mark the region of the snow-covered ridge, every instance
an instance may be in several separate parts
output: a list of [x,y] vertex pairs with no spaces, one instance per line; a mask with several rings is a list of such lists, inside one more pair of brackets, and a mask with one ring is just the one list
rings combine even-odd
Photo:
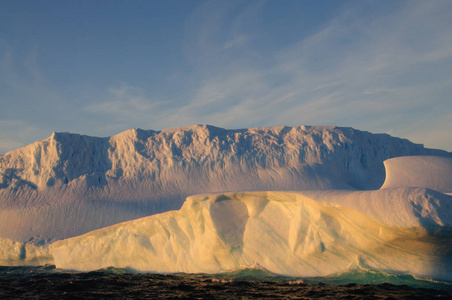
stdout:
[[393,157],[415,155],[436,155],[450,157],[447,151],[427,149],[420,145],[384,134],[373,134],[349,128],[329,127],[283,127],[228,130],[206,125],[196,125],[188,127],[158,131],[135,129],[128,130],[112,137],[100,138],[68,133],[53,133],[51,137],[0,156],[0,237],[33,242],[66,238],[120,222],[174,209],[179,209],[187,196],[202,193],[251,190],[353,189],[378,189],[383,183],[385,176],[383,161]]

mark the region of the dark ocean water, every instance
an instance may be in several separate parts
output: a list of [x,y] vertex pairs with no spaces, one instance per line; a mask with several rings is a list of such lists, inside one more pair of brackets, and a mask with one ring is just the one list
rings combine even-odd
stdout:
[[70,272],[56,269],[52,266],[40,267],[0,267],[0,299],[159,299],[319,299],[452,299],[452,283],[418,279],[408,275],[392,275],[379,271],[357,268],[345,273],[326,277],[312,278],[298,278],[279,276],[261,269],[246,269],[213,275],[201,274],[159,274],[137,273],[124,269],[109,268],[91,272]]

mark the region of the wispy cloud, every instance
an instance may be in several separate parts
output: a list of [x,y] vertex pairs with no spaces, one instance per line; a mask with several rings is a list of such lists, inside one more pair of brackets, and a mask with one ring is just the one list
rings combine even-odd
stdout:
[[0,154],[4,154],[13,149],[16,149],[24,146],[34,141],[39,137],[44,138],[50,135],[50,132],[29,122],[21,120],[8,121],[0,120],[0,128],[3,128],[0,132]]
[[245,45],[249,38],[248,36],[241,34],[225,42],[224,46],[226,49],[233,48],[239,48]]
[[63,103],[61,98],[55,90],[51,88],[51,83],[47,81],[41,70],[38,60],[38,50],[32,49],[24,56],[19,55],[12,47],[1,45],[0,50],[0,105],[2,108],[0,111],[0,153],[5,153],[9,151],[26,145],[37,140],[45,138],[49,136],[51,132],[58,129],[54,122]]
[[[74,83],[69,94],[53,87],[40,66],[38,50],[29,49],[28,54],[20,56],[10,47],[0,48],[1,120],[30,120],[29,124],[41,128],[76,131],[94,135],[109,135],[134,127],[160,129],[206,123],[229,128],[287,125],[330,125],[349,126],[374,132],[387,132],[397,136],[412,138],[429,146],[452,150],[452,105],[450,99],[452,88],[452,26],[452,1],[418,1],[343,1],[337,11],[306,31],[303,27],[289,28],[287,24],[299,24],[295,14],[290,16],[292,23],[284,17],[272,18],[271,27],[267,22],[269,15],[273,16],[272,3],[264,1],[201,1],[184,24],[184,41],[174,44],[182,49],[176,54],[185,58],[185,65],[175,74],[165,69],[165,62],[156,67],[160,83],[146,85],[146,76],[156,76],[137,68],[139,81],[124,80],[121,74],[116,74],[118,84],[111,84],[106,80],[93,86]],[[7,132],[12,126],[1,125],[0,145],[18,145],[20,140]],[[272,26],[279,22],[285,25],[272,32]],[[22,134],[26,136],[27,124],[21,122]],[[280,5],[291,6],[290,1]]]
[[[401,3],[392,11],[385,11],[371,15],[363,13],[364,6],[344,7],[342,12],[312,35],[267,57],[267,63],[256,65],[246,63],[242,66],[222,63],[221,53],[207,53],[206,56],[220,56],[216,68],[225,70],[221,75],[206,80],[200,84],[194,98],[178,111],[188,120],[214,121],[217,125],[228,127],[271,125],[331,124],[356,127],[360,129],[383,132],[391,131],[394,135],[413,136],[420,117],[435,117],[429,113],[435,106],[443,105],[444,113],[450,115],[452,110],[448,94],[452,87],[452,29],[449,25],[452,14],[451,3],[446,1],[410,1]],[[436,141],[435,146],[452,149],[452,132],[449,121],[441,124],[449,130],[439,130],[444,137]],[[437,122],[423,122],[426,131],[438,131]],[[246,57],[237,57],[237,61],[246,60]],[[207,19],[205,26],[209,27],[211,23]],[[248,40],[245,47],[252,48]],[[413,132],[404,130],[413,127]],[[248,54],[256,49],[248,49]],[[203,44],[209,43],[203,38]],[[229,40],[222,45],[229,45]],[[245,46],[245,40],[240,45]],[[210,40],[211,45],[216,41]]]
[[[163,102],[154,100],[146,96],[144,91],[140,88],[122,83],[117,86],[113,86],[108,89],[109,100],[103,102],[87,105],[84,109],[85,112],[94,115],[98,115],[106,117],[104,126],[104,130],[109,129],[117,128],[128,129],[131,123],[136,125],[131,127],[141,127],[146,128],[153,124],[152,118],[158,118],[158,114],[162,112]],[[111,123],[116,125],[112,128]]]
[[[56,91],[51,87],[51,83],[47,81],[41,70],[38,60],[38,51],[35,49],[30,49],[27,55],[23,56],[19,55],[10,47],[0,48],[0,76],[2,83],[3,89],[13,90],[15,94],[20,96],[18,98],[25,103],[36,105],[36,104],[45,105],[59,106],[60,101],[57,101],[60,97]],[[8,101],[7,97],[4,92],[0,97],[0,101]]]

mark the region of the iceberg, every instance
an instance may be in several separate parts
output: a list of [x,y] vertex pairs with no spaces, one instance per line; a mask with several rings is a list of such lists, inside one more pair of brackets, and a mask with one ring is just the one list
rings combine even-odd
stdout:
[[449,231],[452,224],[452,197],[432,190],[420,188],[396,188],[374,191],[243,192],[190,196],[181,209],[115,225],[65,240],[55,242],[49,247],[58,268],[86,271],[112,266],[146,272],[170,273],[175,272],[200,273],[215,273],[258,265],[272,273],[294,276],[323,276],[346,270],[355,264],[388,272],[446,279],[452,279],[452,262],[450,254],[452,238]]
[[436,155],[451,158],[450,153],[442,150],[428,149],[404,139],[341,127],[325,127],[311,126],[258,128],[229,130],[207,125],[193,126],[159,131],[132,129],[111,137],[101,138],[69,133],[54,133],[48,138],[0,156],[0,237],[38,245],[76,236],[101,228],[122,222],[168,211],[180,209],[188,196],[231,191],[273,191],[341,189],[346,190],[376,190],[383,184],[385,177],[383,161],[402,156]]
[[[438,187],[450,191],[444,184],[443,176],[449,174],[450,158],[440,158],[424,157],[397,158],[397,168],[388,163],[386,173],[389,178],[396,178],[403,166],[416,169],[416,164],[430,163],[421,171],[431,177],[422,183],[423,187],[412,187],[413,180],[400,179],[395,187],[382,186],[379,190],[359,191],[355,190],[256,191],[203,194],[188,197],[181,209],[157,214],[92,231],[83,235],[57,241],[47,246],[41,247],[5,240],[0,240],[6,251],[0,252],[0,262],[14,264],[45,261],[54,263],[57,268],[84,271],[113,267],[145,272],[172,273],[176,272],[197,273],[217,273],[234,270],[252,268],[256,266],[275,274],[300,277],[328,276],[356,268],[375,269],[394,274],[408,274],[419,277],[452,280],[452,195],[433,189]],[[440,165],[442,172],[435,171]]]

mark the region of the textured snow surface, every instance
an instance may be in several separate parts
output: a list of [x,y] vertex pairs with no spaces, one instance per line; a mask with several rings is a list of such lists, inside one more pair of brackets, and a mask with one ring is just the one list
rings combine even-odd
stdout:
[[421,187],[433,189],[445,193],[452,193],[452,158],[433,156],[412,156],[410,157],[401,157],[389,159],[384,162],[386,170],[386,179],[382,187],[382,188],[407,187]]
[[346,270],[352,265],[358,264],[387,271],[452,279],[451,253],[452,235],[444,233],[452,228],[452,197],[432,190],[415,188],[400,188],[372,191],[314,191],[292,192],[246,192],[190,196],[181,209],[119,224],[94,231],[84,235],[56,242],[50,246],[56,266],[61,268],[87,271],[112,266],[122,268],[126,267],[141,271],[162,272],[217,273],[222,271],[258,265],[274,273],[296,276],[321,276]]
[[190,127],[159,131],[132,129],[108,138],[99,138],[67,133],[53,133],[51,137],[0,156],[0,237],[35,243],[52,241],[82,234],[92,230],[125,221],[180,208],[185,198],[193,194],[249,190],[352,189],[378,189],[383,183],[385,176],[383,161],[393,157],[412,155],[434,155],[450,157],[450,153],[439,150],[426,149],[420,145],[384,134],[373,134],[348,128],[328,127],[284,127],[229,130],[203,125],[195,125]]

